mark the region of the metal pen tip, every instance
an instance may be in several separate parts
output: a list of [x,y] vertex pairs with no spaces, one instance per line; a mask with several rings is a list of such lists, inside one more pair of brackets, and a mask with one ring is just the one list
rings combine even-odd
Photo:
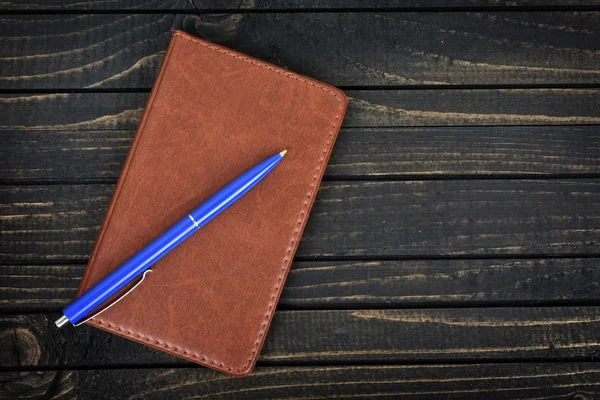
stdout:
[[66,323],[70,321],[64,315],[59,318],[59,319],[55,321],[56,326],[59,328],[60,328],[66,324]]
[[285,156],[285,155],[287,152],[287,150],[285,150],[279,153],[281,157]]

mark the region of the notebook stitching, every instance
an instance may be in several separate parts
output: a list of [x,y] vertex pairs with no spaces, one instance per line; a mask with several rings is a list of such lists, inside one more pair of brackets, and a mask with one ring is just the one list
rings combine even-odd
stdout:
[[[309,204],[308,200],[314,195],[315,189],[315,182],[320,174],[323,163],[325,162],[327,151],[332,142],[331,138],[339,124],[339,120],[342,108],[341,105],[342,102],[337,94],[325,87],[285,71],[235,53],[224,50],[220,48],[189,37],[177,32],[172,35],[177,36],[215,51],[241,60],[258,66],[319,88],[334,96],[338,102],[338,113],[336,116],[322,155],[316,168],[316,173],[313,177],[313,181],[301,212],[288,249],[271,297],[271,302],[265,315],[265,320],[260,328],[252,350],[246,363],[242,367],[237,368],[236,372],[241,372],[251,363],[261,342],[263,336],[269,323],[285,271],[291,261],[289,256],[293,249],[297,244],[296,240],[305,217],[306,210]],[[180,354],[189,359],[206,362],[216,367],[227,368],[227,371],[232,371],[233,368],[222,363],[218,363],[203,356],[185,351],[160,341],[151,339],[136,332],[125,330],[120,327],[114,326],[97,318],[91,319],[100,325],[104,325],[108,328],[114,328],[119,332],[135,337],[137,339],[142,339],[151,344],[160,346]]]

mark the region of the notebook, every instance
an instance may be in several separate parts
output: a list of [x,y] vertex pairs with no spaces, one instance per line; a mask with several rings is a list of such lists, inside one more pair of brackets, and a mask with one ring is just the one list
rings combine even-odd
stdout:
[[236,376],[245,376],[252,371],[264,342],[273,314],[345,112],[347,101],[344,93],[333,87],[176,30],[173,35],[119,179],[78,292],[83,293],[166,229],[241,173],[271,155],[287,149],[286,157],[264,180],[229,208],[154,265],[141,284],[115,305],[87,323],[93,326],[199,364]]

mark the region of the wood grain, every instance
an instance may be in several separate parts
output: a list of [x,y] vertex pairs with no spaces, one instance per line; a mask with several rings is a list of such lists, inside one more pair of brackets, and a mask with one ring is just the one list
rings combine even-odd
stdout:
[[401,1],[389,0],[345,0],[341,1],[315,0],[181,0],[108,0],[83,2],[79,0],[20,0],[18,1],[7,1],[0,3],[0,11],[12,10],[29,11],[72,11],[76,10],[95,11],[118,11],[129,10],[133,11],[148,10],[190,9],[207,10],[231,10],[242,9],[246,11],[259,10],[309,10],[319,9],[346,10],[372,8],[417,9],[450,9],[463,8],[468,9],[536,7],[596,7],[600,5],[598,0],[521,0],[517,2],[508,0],[496,0],[492,2],[485,0],[405,0]]
[[0,41],[0,89],[135,88],[151,88],[173,29],[182,29],[195,35],[337,86],[378,85],[412,85],[599,84],[600,80],[600,12],[386,12],[276,13],[252,14],[165,14],[11,15],[3,17],[3,33]]
[[[456,90],[348,90],[349,106],[343,125],[347,127],[449,126],[532,125],[553,125],[600,124],[600,89],[488,89]],[[61,93],[57,94],[18,95],[0,95],[0,130],[34,129],[59,130],[94,130],[117,129],[135,130],[143,111],[148,93]]]
[[[361,178],[435,178],[451,176],[538,176],[600,174],[600,128],[596,126],[531,127],[397,128],[369,128],[344,129],[340,132],[325,174],[326,179]],[[134,130],[104,130],[87,131],[71,130],[18,130],[0,131],[0,180],[6,183],[28,181],[117,179],[133,136]]]
[[[485,181],[463,181],[355,182],[327,182],[322,185],[297,252],[297,256],[415,256],[517,254],[582,254],[597,253],[600,249],[600,180],[513,181],[509,180]],[[88,257],[114,187],[103,185],[61,185],[41,186],[33,185],[0,187],[0,233],[2,237],[1,259],[8,262],[12,260],[82,260]]]
[[[600,349],[597,333],[600,328],[599,307],[509,308],[477,308],[385,310],[277,311],[261,352],[259,363],[286,365],[290,363],[367,363],[434,361],[438,362],[510,359],[516,361],[530,359],[553,361],[565,358],[592,359]],[[174,356],[88,326],[73,327],[57,330],[54,321],[61,314],[25,314],[0,317],[0,337],[7,337],[0,351],[6,367],[66,368],[122,366],[183,366],[192,364]],[[197,334],[203,334],[200,325]]]
[[598,383],[600,372],[596,363],[572,363],[566,364],[548,363],[532,364],[515,364],[433,365],[397,366],[391,365],[292,367],[271,368],[259,367],[249,377],[242,379],[226,379],[222,375],[204,368],[185,368],[70,370],[58,371],[0,372],[1,382],[0,399],[113,399],[116,392],[124,398],[135,399],[195,398],[200,399],[296,399],[366,398],[373,399],[408,398],[445,399],[452,398],[537,399],[592,400],[599,394]]
[[[537,303],[551,301],[596,300],[600,295],[600,263],[598,258],[576,258],[572,259],[501,260],[442,260],[408,261],[334,262],[295,262],[292,266],[278,304],[280,308],[370,308],[411,307],[486,304],[491,305],[500,303],[509,304]],[[85,266],[74,264],[59,265],[0,265],[0,311],[37,310],[47,310],[56,311],[65,306],[73,299]]]

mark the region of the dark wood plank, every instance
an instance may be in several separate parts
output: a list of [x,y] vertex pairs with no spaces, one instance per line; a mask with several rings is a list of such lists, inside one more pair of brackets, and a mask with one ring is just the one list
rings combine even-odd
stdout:
[[[258,362],[276,364],[329,362],[342,363],[364,363],[469,360],[473,361],[511,358],[514,362],[532,358],[551,361],[565,358],[592,359],[600,349],[597,333],[600,328],[599,307],[523,308],[477,308],[385,310],[277,311]],[[0,337],[11,338],[0,342],[4,367],[100,367],[120,365],[152,366],[158,363],[164,366],[180,366],[192,364],[171,355],[98,329],[86,326],[57,329],[53,322],[60,314],[25,314],[0,317]],[[203,333],[200,326],[197,334]]]
[[600,6],[599,0],[520,0],[516,2],[508,0],[497,0],[492,2],[485,0],[405,0],[401,1],[389,0],[345,0],[341,1],[317,0],[153,0],[109,0],[84,2],[80,0],[14,0],[0,3],[0,11],[14,10],[25,11],[72,11],[76,10],[97,11],[118,11],[129,10],[133,11],[148,10],[191,9],[206,10],[231,10],[242,9],[246,11],[257,10],[312,10],[317,9],[346,10],[372,8],[419,9],[440,9],[473,8],[477,9],[494,8],[539,7],[595,7]]
[[[452,303],[467,306],[473,304],[492,304],[498,301],[509,304],[553,301],[594,300],[600,298],[600,263],[598,258],[575,259],[493,260],[372,261],[368,262],[297,262],[293,264],[278,306],[285,308],[337,308],[438,306],[442,307]],[[55,311],[65,306],[73,299],[85,265],[0,265],[0,311],[30,309]]]
[[[473,90],[348,90],[349,106],[343,125],[347,127],[433,126],[496,125],[553,125],[600,124],[600,89],[514,89],[510,90],[482,89]],[[148,93],[60,93],[62,94],[0,95],[0,130],[30,129],[67,130],[136,129],[147,99]]]
[[431,177],[451,175],[505,175],[522,174],[526,175],[595,173],[600,172],[600,127],[594,126],[542,127],[531,126],[527,127],[462,127],[458,128],[438,127],[429,128],[345,129],[339,134],[325,177],[334,178],[364,176],[380,178],[392,176],[412,177]]
[[[355,182],[327,182],[322,185],[297,252],[297,256],[373,256],[530,254],[581,254],[598,253],[600,247],[600,180],[507,181],[503,180],[483,181],[463,181]],[[2,239],[0,258],[8,262],[12,260],[51,260],[86,259],[90,252],[114,186],[98,185],[0,186],[0,232]]]
[[573,124],[597,124],[600,120],[598,112],[600,103],[600,90],[554,89],[522,89],[518,90],[454,90],[446,91],[434,90],[412,91],[393,90],[389,91],[367,90],[347,91],[348,95],[352,97],[344,124],[348,127],[355,126],[412,126],[495,125],[550,125]]
[[463,398],[592,400],[600,394],[598,387],[600,371],[596,363],[554,363],[524,364],[507,364],[387,366],[341,366],[258,368],[248,377],[243,379],[225,379],[223,375],[205,368],[113,369],[16,372],[0,372],[0,399],[81,399],[113,399],[117,392],[121,398],[140,399],[190,398],[231,399],[308,399],[356,398],[382,399],[399,398],[454,399]]
[[[596,174],[600,172],[600,126],[536,127],[401,128],[377,129],[345,129],[340,132],[325,174],[326,179],[337,179],[351,177],[367,177],[380,178],[391,177],[430,178],[453,175],[486,177],[490,175],[521,176]],[[13,130],[0,132],[0,178],[3,182],[34,180],[54,180],[117,179],[133,136],[134,130],[103,130],[91,131],[65,130]]]
[[187,14],[158,14],[26,15],[4,16],[0,50],[0,89],[130,88],[151,87],[173,29],[177,28],[245,53],[338,86],[358,85],[567,84],[600,84],[600,32],[600,12],[493,12],[489,13],[447,12],[344,12],[329,13]]

